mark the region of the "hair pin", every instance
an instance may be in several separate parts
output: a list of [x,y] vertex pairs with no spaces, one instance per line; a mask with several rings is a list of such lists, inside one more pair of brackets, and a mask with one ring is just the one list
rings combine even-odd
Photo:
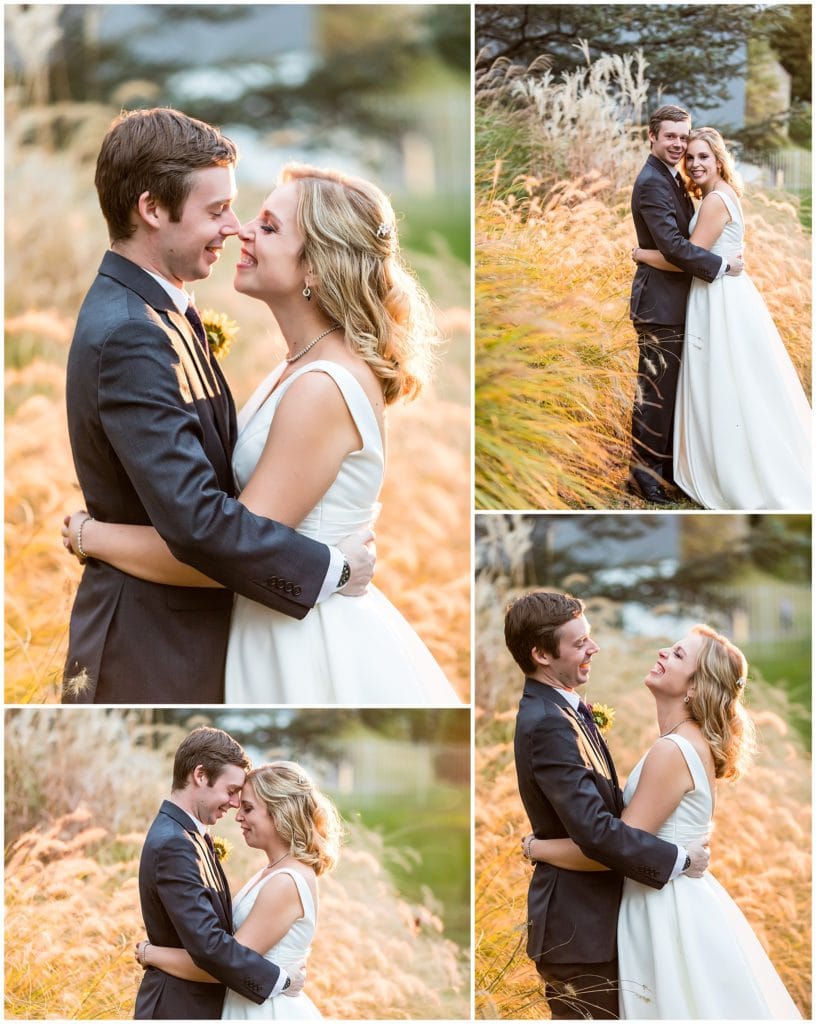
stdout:
[[384,222],[379,224],[376,230],[376,236],[381,239],[387,239],[391,237],[392,231],[392,225]]

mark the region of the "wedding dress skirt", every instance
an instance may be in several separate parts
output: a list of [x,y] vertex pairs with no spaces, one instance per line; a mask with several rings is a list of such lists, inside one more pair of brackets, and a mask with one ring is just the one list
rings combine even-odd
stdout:
[[[715,510],[811,510],[811,410],[796,372],[764,301],[746,272],[736,277],[722,277],[708,284],[695,277],[689,293],[683,357],[679,374],[674,433],[674,477],[679,487],[700,505]],[[742,252],[744,230],[740,208],[728,194],[717,191],[732,217],[711,250],[727,259]],[[697,212],[689,225],[694,229]]]
[[[698,880],[682,875],[659,890],[625,879],[618,923],[619,1003],[621,1019],[653,1019],[710,1020],[802,1019],[800,1014],[745,917],[723,887],[708,873]],[[657,833],[662,839],[683,845],[704,838],[710,831],[713,800],[706,771],[693,745],[677,734],[667,737],[682,751],[695,785]],[[645,758],[635,767],[624,790],[624,803],[631,801]]]
[[[303,705],[337,704],[342,705],[456,706],[462,703],[421,639],[398,611],[373,584],[364,596],[354,598],[335,595],[315,606],[302,621],[294,619],[237,595],[233,608],[225,676],[225,699],[227,704],[273,703]],[[297,528],[299,532],[328,544],[335,544],[354,531],[371,525],[380,509],[377,500],[384,473],[383,443],[376,415],[361,385],[348,370],[330,361],[319,360],[302,367],[276,388],[275,384],[287,364],[281,364],[259,388],[239,417],[239,436],[232,460],[237,486],[244,488],[260,457],[278,404],[292,382],[308,371],[329,373],[343,396],[362,439],[363,447],[347,456],[327,493]]]
[[[233,920],[236,931],[243,924],[250,912],[260,891],[270,878],[282,873],[288,874],[294,879],[304,911],[304,916],[295,922],[283,938],[264,955],[265,959],[284,968],[288,965],[297,965],[306,961],[316,926],[316,911],[311,891],[307,882],[297,871],[286,868],[271,873],[258,884],[258,880],[262,872],[258,872],[238,893],[233,903]],[[322,1015],[312,1001],[302,992],[296,996],[290,997],[281,994],[257,1004],[233,991],[228,989],[222,1012],[222,1019],[299,1020],[320,1019]]]

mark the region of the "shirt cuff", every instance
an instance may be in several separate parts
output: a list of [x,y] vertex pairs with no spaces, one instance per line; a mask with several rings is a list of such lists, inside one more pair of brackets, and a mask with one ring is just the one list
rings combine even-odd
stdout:
[[720,278],[725,275],[726,271],[727,261],[725,257],[721,257],[721,264],[720,269],[717,274],[715,280]]
[[317,598],[316,605],[330,597],[336,592],[344,564],[344,556],[338,548],[329,546],[330,560],[326,576]]
[[687,855],[687,850],[683,847],[678,845],[678,856],[673,870],[668,881],[672,881],[682,874]]
[[280,994],[289,977],[286,971],[280,967],[278,979],[275,985],[267,998],[271,998]]

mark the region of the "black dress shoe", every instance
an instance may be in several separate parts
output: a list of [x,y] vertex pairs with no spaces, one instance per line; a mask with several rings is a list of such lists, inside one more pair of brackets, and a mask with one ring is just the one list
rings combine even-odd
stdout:
[[661,505],[669,505],[673,503],[667,493],[654,477],[643,471],[631,470],[626,489],[633,494],[652,504]]

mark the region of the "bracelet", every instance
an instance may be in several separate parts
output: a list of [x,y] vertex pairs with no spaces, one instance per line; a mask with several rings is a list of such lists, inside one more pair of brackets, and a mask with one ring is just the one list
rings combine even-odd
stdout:
[[144,945],[141,950],[141,954],[138,958],[140,965],[144,968],[149,966],[145,958],[147,949],[151,944],[148,940]]
[[532,860],[531,845],[535,837],[534,835],[529,835],[524,838],[522,845],[523,849],[523,855],[527,860]]
[[94,517],[88,515],[82,522],[78,528],[77,533],[77,552],[81,558],[86,559],[89,557],[83,547],[82,537],[84,528],[88,521],[94,521]]

